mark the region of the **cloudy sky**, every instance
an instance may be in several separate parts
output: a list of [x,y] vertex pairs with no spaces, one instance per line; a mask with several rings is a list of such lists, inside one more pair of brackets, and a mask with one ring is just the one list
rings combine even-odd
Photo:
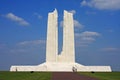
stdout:
[[62,28],[63,14],[63,10],[66,10],[74,14],[74,22],[75,36],[75,40],[76,62],[80,63],[84,65],[111,65],[113,70],[118,70],[120,71],[120,37],[119,38],[120,32],[120,0],[11,0],[0,0],[0,70],[9,70],[9,69],[11,65],[37,65],[45,61],[46,45],[47,22],[48,13],[53,11],[55,8],[58,10],[59,16],[58,22],[59,28],[59,52],[61,51],[62,45]]

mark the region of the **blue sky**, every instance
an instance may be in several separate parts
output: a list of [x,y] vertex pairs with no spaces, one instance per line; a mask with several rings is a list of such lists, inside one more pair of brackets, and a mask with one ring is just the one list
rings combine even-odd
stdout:
[[0,0],[0,70],[9,70],[9,69],[11,65],[37,65],[45,61],[46,36],[47,30],[47,21],[48,13],[53,11],[56,8],[58,11],[59,17],[58,21],[59,29],[59,52],[61,51],[62,43],[62,26],[63,14],[63,10],[66,10],[74,14],[74,18],[75,38],[75,42],[76,62],[80,63],[84,65],[111,65],[113,70],[118,70],[120,71],[120,36],[119,38],[120,32],[120,0],[63,0],[12,0],[14,1],[6,0]]

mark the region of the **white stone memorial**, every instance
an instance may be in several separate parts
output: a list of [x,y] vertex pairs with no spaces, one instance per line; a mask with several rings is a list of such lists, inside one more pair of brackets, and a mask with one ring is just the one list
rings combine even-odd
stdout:
[[99,72],[110,72],[112,71],[110,66],[86,66],[79,64],[75,62],[75,52],[74,35],[74,27],[73,18],[73,14],[68,12],[65,9],[64,12],[63,31],[63,45],[62,50],[60,54],[58,54],[58,19],[57,21],[58,17],[58,14],[56,9],[55,8],[54,12],[52,12],[48,14],[47,35],[46,52],[46,62],[39,65],[33,66],[32,65],[28,66],[11,66],[10,71],[54,71],[61,72],[59,71],[66,72],[72,72],[75,67],[77,71],[86,72],[92,72],[90,71]]

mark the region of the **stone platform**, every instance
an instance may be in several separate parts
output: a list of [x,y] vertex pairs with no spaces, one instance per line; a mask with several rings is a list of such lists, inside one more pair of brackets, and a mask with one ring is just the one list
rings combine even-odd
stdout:
[[26,65],[22,66],[11,66],[10,71],[36,71],[51,72],[72,72],[73,71],[72,68],[74,67],[78,70],[76,71],[85,72],[93,72],[91,71],[98,72],[111,72],[111,70],[110,66],[86,66],[76,63],[45,63],[35,66],[24,66]]

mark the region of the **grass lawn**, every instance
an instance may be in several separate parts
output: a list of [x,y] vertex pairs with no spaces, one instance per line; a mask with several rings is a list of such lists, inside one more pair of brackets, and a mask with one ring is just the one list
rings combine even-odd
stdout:
[[93,73],[87,72],[80,72],[80,74],[87,75],[88,76],[95,77],[101,80],[120,80],[120,72],[97,72]]
[[[0,71],[0,80],[51,80],[52,74],[51,72],[32,72],[34,73],[28,72],[14,72],[4,71]],[[89,72],[79,72],[79,74],[85,75],[98,78],[100,80],[120,80],[120,72],[97,72],[93,73]]]
[[52,73],[48,72],[36,72],[32,73],[28,72],[12,72],[4,71],[0,71],[0,80],[51,80],[51,77]]

